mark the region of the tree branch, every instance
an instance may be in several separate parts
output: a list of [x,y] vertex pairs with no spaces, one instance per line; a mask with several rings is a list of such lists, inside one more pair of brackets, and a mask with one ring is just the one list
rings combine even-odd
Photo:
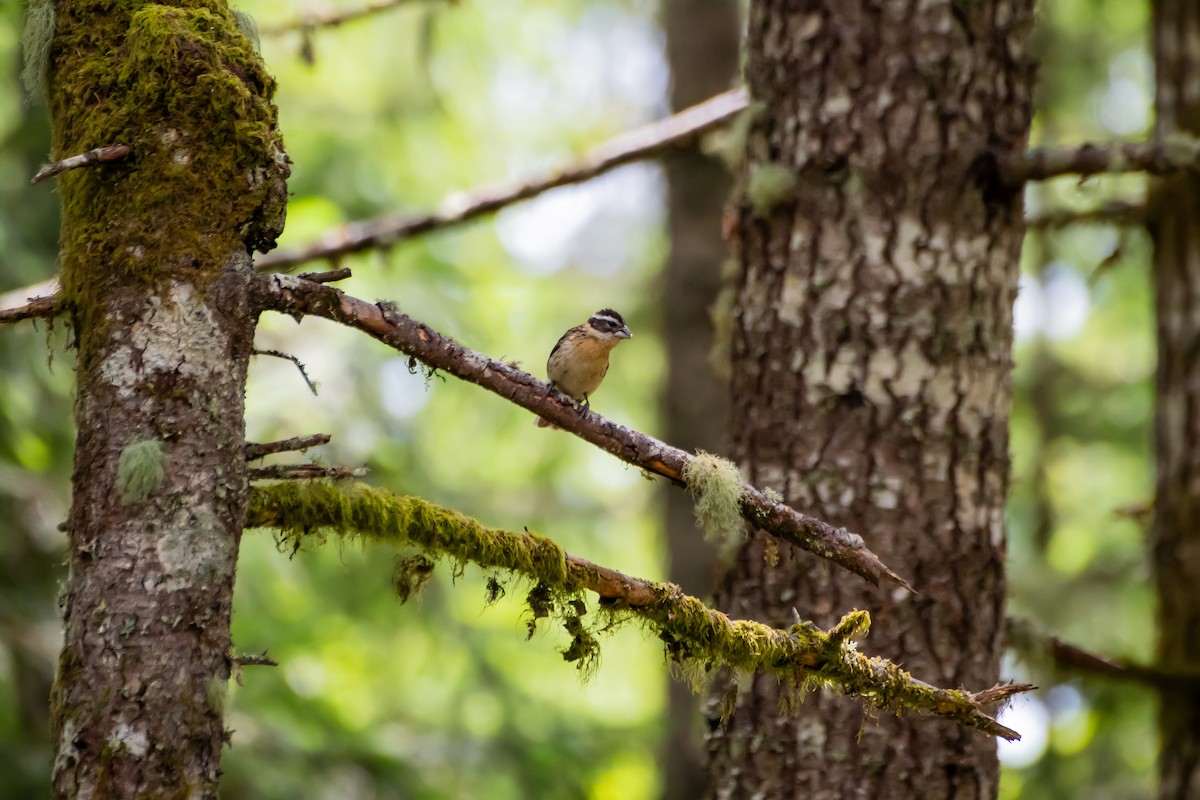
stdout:
[[52,318],[62,313],[61,297],[57,293],[49,296],[33,298],[24,305],[14,308],[0,310],[0,324],[16,322],[27,319],[46,318]]
[[1146,209],[1144,203],[1113,200],[1092,208],[1082,209],[1061,208],[1048,210],[1028,216],[1025,221],[1026,228],[1032,230],[1056,230],[1073,225],[1093,223],[1121,226],[1137,226],[1144,225],[1146,220]]
[[718,666],[746,672],[775,674],[798,694],[814,683],[833,685],[887,711],[921,710],[1012,741],[1020,736],[985,713],[983,707],[1034,687],[1015,684],[996,686],[978,693],[937,688],[917,680],[893,663],[861,654],[851,640],[866,635],[871,620],[865,611],[853,611],[828,633],[803,620],[785,631],[748,620],[732,620],[676,587],[629,576],[568,554],[544,536],[488,528],[468,517],[417,498],[402,496],[361,484],[314,484],[253,487],[246,526],[276,528],[295,546],[316,529],[396,546],[414,545],[435,557],[445,557],[531,579],[546,590],[534,611],[535,617],[548,615],[547,604],[569,605],[573,596],[584,589],[597,594],[603,607],[613,610],[617,621],[624,610],[655,627],[672,662],[707,673]]
[[[333,287],[318,285],[285,275],[255,275],[251,293],[261,309],[269,309],[299,317],[306,314],[320,316],[357,329],[433,368],[483,387],[573,433],[626,462],[685,486],[682,473],[693,456],[638,432],[617,425],[590,411],[582,413],[572,402],[526,372],[469,349],[385,304],[376,305],[354,298]],[[882,577],[911,590],[911,586],[880,561],[866,546],[861,537],[798,512],[746,484],[741,484],[740,513],[745,520],[782,540],[828,559],[876,584]]]
[[289,21],[261,27],[258,34],[263,37],[273,37],[296,31],[309,32],[314,29],[325,27],[336,27],[348,22],[366,17],[407,5],[416,5],[420,0],[377,0],[360,6],[336,11],[322,12],[306,12]]
[[353,223],[334,229],[314,244],[295,250],[276,251],[256,260],[256,268],[262,271],[281,271],[312,260],[337,258],[370,249],[390,247],[406,239],[461,223],[531,198],[555,188],[588,180],[623,165],[654,157],[666,150],[688,145],[710,130],[728,122],[745,108],[747,103],[745,91],[737,88],[659,121],[616,137],[590,151],[577,162],[519,182],[508,182],[448,197],[434,212],[414,215],[388,215]]
[[1175,671],[1107,657],[1082,648],[1041,629],[1030,620],[1010,618],[1007,623],[1010,646],[1020,654],[1042,664],[1048,664],[1058,670],[1101,678],[1138,683],[1154,687],[1200,685],[1200,670]]
[[368,470],[364,467],[356,468],[341,466],[327,467],[317,464],[293,464],[289,465],[273,465],[248,469],[248,480],[252,481],[263,480],[309,480],[323,478],[360,478],[365,476]]
[[303,451],[311,447],[328,444],[332,437],[327,434],[315,434],[302,436],[266,443],[255,443],[247,442],[244,447],[246,460],[250,461],[260,459],[268,455],[284,452]]
[[31,180],[31,184],[37,184],[68,170],[89,166],[93,166],[124,158],[131,153],[131,148],[126,145],[120,144],[96,148],[81,154],[69,157],[45,166],[36,173]]
[[1038,148],[1022,153],[998,157],[998,165],[1001,179],[1009,186],[1019,186],[1029,181],[1038,181],[1066,175],[1086,176],[1103,173],[1145,172],[1158,175],[1200,167],[1200,140],[1182,136],[1174,136],[1168,140],[1140,142],[1086,143],[1081,145]]

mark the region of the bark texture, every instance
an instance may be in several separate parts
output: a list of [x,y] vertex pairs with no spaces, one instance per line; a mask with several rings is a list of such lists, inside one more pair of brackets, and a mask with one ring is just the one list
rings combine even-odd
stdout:
[[[710,360],[714,339],[710,310],[718,294],[722,264],[729,254],[721,235],[721,217],[731,182],[726,166],[696,149],[687,149],[665,159],[670,250],[661,281],[662,332],[668,367],[661,402],[663,438],[685,449],[723,452],[726,442],[728,407],[726,383],[715,375]],[[728,89],[737,75],[740,31],[738,4],[733,0],[671,0],[663,7],[667,54],[672,76],[671,105],[676,111],[686,108]],[[668,681],[669,712],[664,765],[664,800],[689,800],[701,796],[707,784],[700,741],[701,725],[693,692],[679,680]],[[714,549],[696,528],[692,498],[666,487],[663,492],[670,580],[691,594],[703,597],[712,591]]]
[[[1012,317],[1023,228],[1020,191],[996,181],[990,154],[1022,152],[1028,132],[1032,70],[1025,51],[1033,0],[897,3],[754,0],[749,18],[747,76],[757,111],[746,142],[743,198],[734,228],[742,270],[733,315],[733,454],[755,484],[776,488],[790,504],[861,533],[886,563],[914,583],[920,594],[868,584],[790,548],[777,548],[756,531],[727,576],[717,602],[732,615],[788,625],[794,612],[825,627],[856,606],[872,612],[869,651],[901,662],[916,677],[942,686],[988,686],[997,681],[1004,619],[1004,505],[1007,486]],[[724,727],[714,700],[709,745],[715,798],[989,798],[997,792],[995,741],[938,721],[867,717],[854,699],[811,695],[792,719],[781,714],[777,684],[758,677],[739,696]]]
[[[1159,656],[1161,668],[1186,670],[1200,663],[1200,529],[1200,203],[1200,177],[1192,171],[1155,181],[1151,194],[1150,229],[1153,237],[1158,350],[1156,429],[1157,477],[1153,539],[1153,558],[1159,602]],[[1162,139],[1177,131],[1200,134],[1200,14],[1195,3],[1182,0],[1156,0],[1153,9],[1153,42],[1156,64],[1156,135]],[[1163,691],[1160,713],[1160,798],[1182,800],[1200,797],[1200,689],[1179,684]]]
[[216,797],[223,731],[223,706],[230,669],[230,610],[235,564],[247,504],[242,399],[256,316],[247,300],[248,247],[268,247],[282,223],[287,164],[275,126],[272,81],[223,2],[180,2],[171,7],[132,0],[57,0],[49,88],[55,160],[119,141],[131,144],[134,156],[122,162],[68,172],[61,176],[63,292],[78,337],[76,447],[69,529],[69,576],[64,596],[65,636],[51,706],[55,736],[54,796],[59,798]]

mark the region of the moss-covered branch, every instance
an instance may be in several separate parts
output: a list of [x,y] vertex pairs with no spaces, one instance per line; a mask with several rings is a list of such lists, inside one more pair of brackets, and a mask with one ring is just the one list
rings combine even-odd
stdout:
[[[466,516],[415,497],[403,496],[357,483],[317,483],[253,486],[247,526],[274,528],[296,543],[313,532],[329,531],[343,537],[400,546],[415,546],[434,558],[444,557],[529,579],[537,584],[529,599],[536,618],[552,613],[551,608],[576,608],[564,618],[576,641],[565,655],[570,661],[594,656],[595,639],[582,625],[578,596],[584,590],[598,594],[609,623],[637,620],[649,625],[664,643],[666,656],[690,675],[703,676],[718,668],[773,674],[798,694],[816,685],[836,686],[848,694],[861,696],[872,706],[894,712],[925,711],[1013,741],[1020,736],[985,713],[982,705],[999,701],[1031,687],[1020,685],[999,686],[977,693],[936,688],[918,680],[893,663],[859,653],[852,640],[866,634],[871,620],[865,611],[853,611],[828,633],[805,621],[783,631],[751,620],[732,620],[674,586],[634,578],[568,554],[548,537],[489,528]],[[419,562],[404,560],[418,576],[404,583],[405,588],[427,579],[433,563],[418,556]]]
[[[581,413],[574,403],[528,373],[463,346],[385,303],[371,304],[336,289],[285,275],[256,275],[253,292],[260,307],[296,316],[317,315],[357,329],[429,366],[482,387],[546,419],[632,465],[667,478],[681,486],[713,485],[711,481],[696,481],[697,476],[706,477],[708,470],[688,470],[697,457],[639,432],[614,424],[592,411]],[[911,589],[907,582],[890,569],[867,547],[862,537],[797,511],[749,485],[738,482],[725,495],[733,498],[715,507],[735,505],[742,518],[776,538],[827,559],[877,584],[882,578]]]

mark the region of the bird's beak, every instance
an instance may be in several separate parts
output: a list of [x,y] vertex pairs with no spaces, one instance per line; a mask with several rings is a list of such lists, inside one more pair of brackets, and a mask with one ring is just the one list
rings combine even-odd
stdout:
[[626,325],[619,330],[615,332],[615,336],[620,339],[627,339],[632,338],[632,334]]

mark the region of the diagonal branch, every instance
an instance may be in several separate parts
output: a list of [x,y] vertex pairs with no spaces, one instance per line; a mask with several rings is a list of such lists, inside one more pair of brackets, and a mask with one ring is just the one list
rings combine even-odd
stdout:
[[[580,413],[574,404],[528,373],[467,348],[385,304],[373,305],[336,289],[284,275],[256,275],[250,292],[259,307],[296,316],[317,315],[362,331],[434,369],[445,372],[489,390],[571,432],[628,463],[664,477],[683,487],[684,468],[694,459],[692,455],[645,435],[617,425],[593,412]],[[877,584],[882,577],[911,590],[907,582],[888,568],[864,543],[862,537],[800,513],[772,499],[754,487],[742,483],[739,503],[741,516],[751,524],[784,541],[825,558]]]
[[659,121],[619,136],[593,149],[577,162],[519,182],[507,182],[448,197],[434,212],[414,215],[387,215],[342,226],[328,233],[318,242],[297,250],[274,252],[256,260],[256,268],[262,271],[281,271],[311,260],[337,258],[371,249],[388,247],[409,238],[464,222],[534,197],[554,188],[585,181],[629,163],[654,157],[667,150],[688,145],[708,131],[729,121],[746,107],[746,91],[739,89],[727,92]]
[[655,583],[627,575],[568,554],[548,538],[485,527],[474,519],[414,497],[406,497],[361,484],[307,483],[252,487],[246,527],[268,527],[283,531],[287,540],[298,547],[300,538],[318,529],[395,546],[415,546],[436,557],[445,557],[530,578],[562,599],[586,589],[598,595],[602,606],[612,610],[618,620],[624,612],[636,616],[656,629],[672,662],[706,671],[718,666],[745,672],[774,674],[799,692],[812,683],[835,685],[848,694],[863,696],[870,704],[890,711],[921,710],[1012,741],[1020,735],[988,716],[982,708],[1034,687],[1022,684],[999,685],[976,693],[938,688],[915,679],[894,663],[860,653],[852,640],[866,634],[871,621],[866,612],[853,611],[827,633],[809,622],[798,622],[786,631],[749,620],[733,620],[670,584]]
[[324,27],[337,27],[348,22],[374,15],[407,5],[416,5],[421,0],[375,0],[358,6],[337,11],[317,12],[305,12],[291,20],[260,27],[259,34],[263,37],[273,37],[296,31],[308,32],[314,29]]
[[0,310],[0,324],[16,322],[27,319],[46,318],[52,318],[62,313],[61,295],[57,294],[33,298],[24,305],[17,307]]

